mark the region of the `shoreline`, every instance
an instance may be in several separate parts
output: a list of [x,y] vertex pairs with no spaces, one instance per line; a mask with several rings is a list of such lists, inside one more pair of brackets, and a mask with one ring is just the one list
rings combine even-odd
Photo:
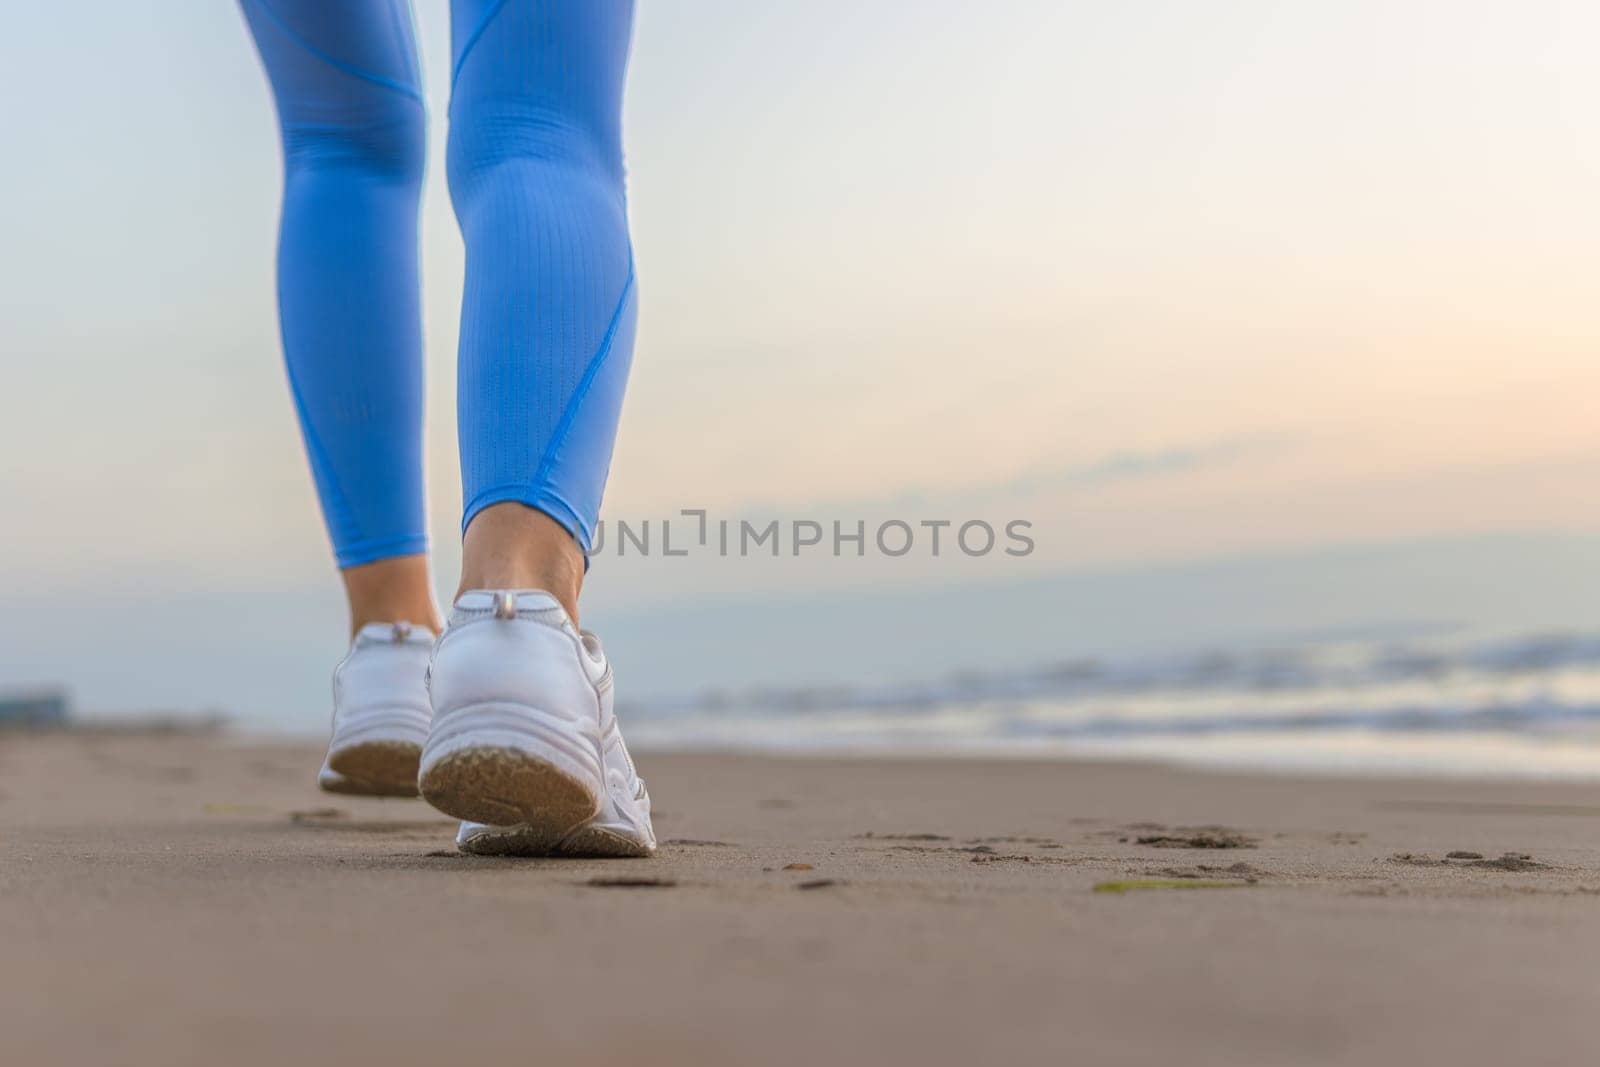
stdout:
[[428,1063],[535,1057],[561,1063],[965,1063],[994,1058],[1082,1057],[1085,1062],[1415,1064],[1418,1050],[1462,1064],[1579,1062],[1590,1049],[1600,927],[1600,787],[1501,781],[1264,776],[1148,764],[1009,759],[843,758],[640,752],[638,762],[657,806],[661,854],[643,862],[462,858],[450,847],[454,823],[416,801],[327,796],[313,788],[320,747],[223,735],[0,733],[0,1061],[26,1063]]
[[[1479,781],[1600,785],[1600,731],[1428,730],[1323,729],[1319,730],[1196,732],[1096,740],[976,735],[939,737],[862,733],[833,737],[808,736],[801,721],[734,722],[712,731],[646,718],[629,723],[630,746],[637,754],[827,760],[970,760],[1135,765],[1214,774],[1329,779]],[[233,745],[318,747],[326,742],[322,727],[276,729],[214,713],[192,714],[108,715],[46,726],[0,726],[0,736],[216,736]],[[799,736],[784,734],[792,726]]]
[[[1359,733],[1254,735],[1243,751],[1237,738],[1169,737],[1147,746],[1085,744],[1031,739],[910,743],[888,738],[812,744],[711,743],[700,740],[662,743],[669,730],[645,724],[629,726],[630,739],[638,734],[641,742],[629,745],[642,759],[656,756],[847,761],[961,761],[1130,766],[1226,776],[1403,781],[1438,781],[1600,786],[1600,734],[1578,739],[1499,733]],[[316,746],[326,742],[321,736],[224,730],[224,734],[247,744],[289,743]]]

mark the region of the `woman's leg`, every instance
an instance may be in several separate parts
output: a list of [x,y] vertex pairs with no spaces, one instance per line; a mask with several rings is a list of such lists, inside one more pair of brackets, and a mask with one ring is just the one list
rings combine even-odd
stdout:
[[623,85],[632,21],[632,0],[452,0],[454,57],[448,160],[451,193],[466,244],[467,266],[460,341],[458,411],[465,507],[462,589],[538,588],[554,594],[574,619],[586,554],[592,542],[632,353],[636,300],[626,207],[620,123]]
[[278,281],[282,339],[293,396],[327,527],[350,600],[353,631],[370,622],[408,622],[439,629],[428,572],[422,460],[423,381],[418,274],[418,211],[424,163],[425,115],[408,0],[240,0],[272,84],[281,128],[286,170],[279,248]]
[[574,627],[585,553],[591,547],[631,356],[636,300],[623,180],[619,111],[633,13],[629,0],[453,0],[454,73],[449,150],[449,182],[468,252],[460,354],[459,416],[465,505],[462,589],[430,663],[431,727],[420,761],[419,790],[434,807],[464,820],[457,846],[470,853],[648,856],[656,850],[648,793],[627,751],[614,709],[614,675],[597,638]]

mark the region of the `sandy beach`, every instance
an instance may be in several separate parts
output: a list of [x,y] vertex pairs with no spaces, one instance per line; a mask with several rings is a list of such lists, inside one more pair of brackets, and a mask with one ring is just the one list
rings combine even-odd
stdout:
[[0,1062],[11,1064],[929,1063],[1030,1062],[1237,1064],[1577,1063],[1593,1055],[1600,980],[1600,788],[1450,781],[1295,779],[1188,772],[1153,766],[1000,761],[780,759],[725,755],[643,755],[664,847],[654,861],[471,860],[454,854],[451,822],[418,802],[327,797],[312,786],[318,748],[227,736],[0,735]]

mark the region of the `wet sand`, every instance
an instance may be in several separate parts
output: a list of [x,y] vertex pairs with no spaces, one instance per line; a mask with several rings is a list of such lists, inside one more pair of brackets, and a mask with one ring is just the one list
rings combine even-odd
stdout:
[[314,789],[317,748],[210,736],[0,735],[0,1064],[782,1064],[1070,1062],[1102,1064],[1574,1064],[1594,1058],[1600,989],[1600,786],[1271,778],[1129,765],[943,760],[868,761],[645,754],[639,761],[657,804],[662,853],[650,861],[469,860],[452,851],[453,824],[419,802],[325,796]]

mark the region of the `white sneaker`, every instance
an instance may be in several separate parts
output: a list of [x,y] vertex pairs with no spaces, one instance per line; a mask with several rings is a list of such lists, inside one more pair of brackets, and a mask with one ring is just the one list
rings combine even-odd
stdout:
[[422,757],[419,785],[424,798],[443,812],[465,820],[456,840],[461,851],[480,854],[649,856],[655,849],[647,792],[628,755],[614,714],[612,673],[596,636],[576,629],[554,597],[539,591],[469,591],[460,597],[434,652],[429,678],[434,720]]
[[416,797],[418,767],[431,716],[425,677],[434,638],[429,630],[406,623],[374,623],[361,627],[333,676],[333,730],[329,750],[318,779],[321,789],[334,793]]

